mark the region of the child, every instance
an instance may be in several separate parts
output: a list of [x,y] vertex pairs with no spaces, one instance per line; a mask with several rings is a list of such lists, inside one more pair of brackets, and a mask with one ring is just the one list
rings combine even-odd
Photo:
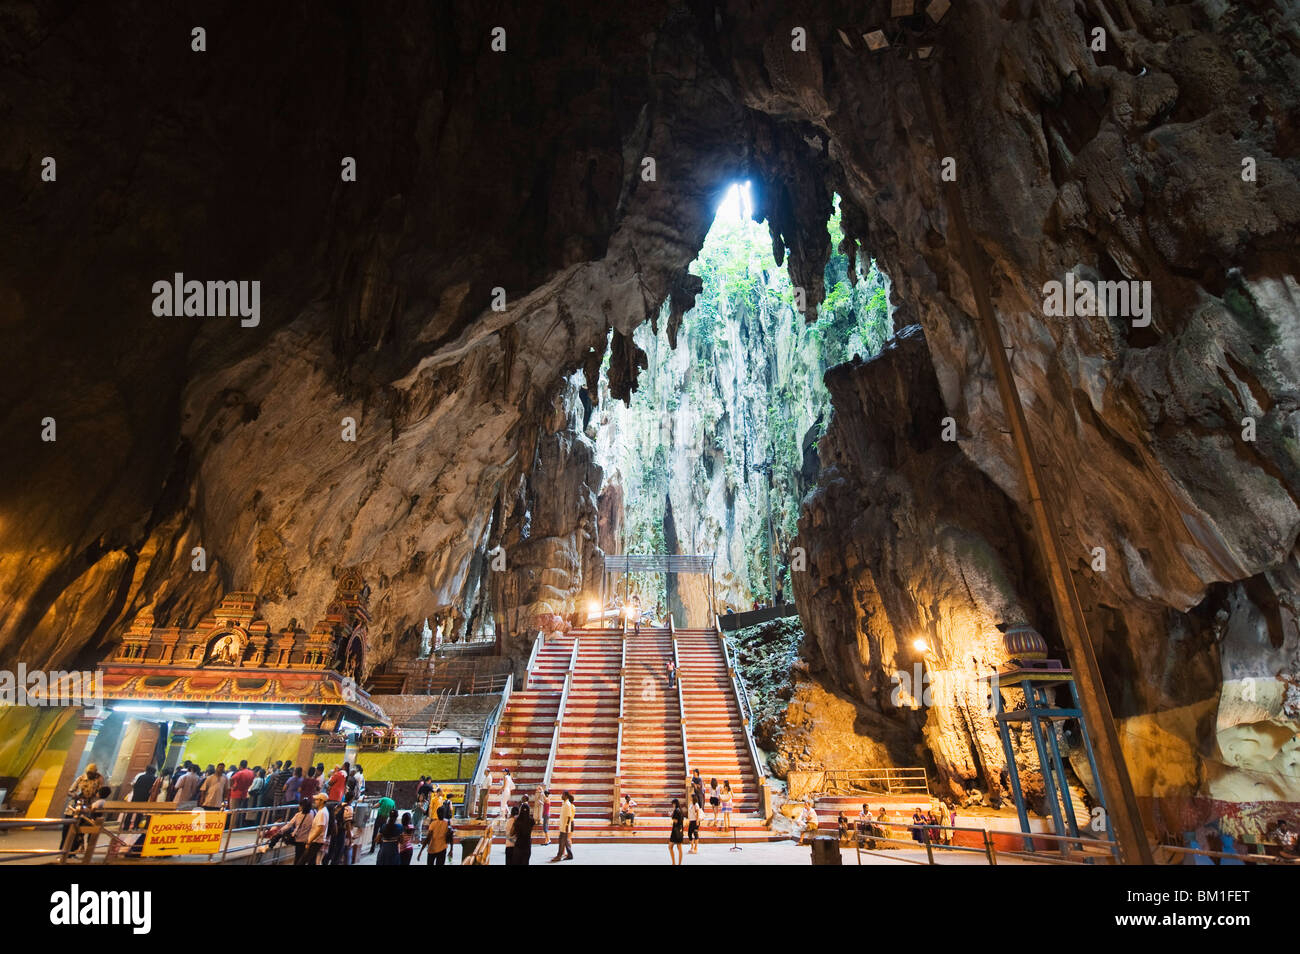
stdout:
[[723,823],[722,828],[723,832],[731,830],[731,815],[733,803],[733,792],[729,781],[724,781],[720,795]]

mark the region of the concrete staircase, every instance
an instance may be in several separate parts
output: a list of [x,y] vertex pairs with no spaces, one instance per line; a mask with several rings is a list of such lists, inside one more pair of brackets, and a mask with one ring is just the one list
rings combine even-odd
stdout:
[[641,633],[628,636],[624,694],[624,714],[621,771],[622,793],[630,795],[638,804],[638,815],[670,816],[672,799],[685,799],[684,781],[686,770],[677,690],[668,688],[667,663],[673,656],[672,638],[668,631],[642,627]]
[[558,817],[558,795],[566,790],[573,793],[579,824],[608,823],[612,806],[618,735],[620,669],[623,649],[621,634],[612,632],[582,633],[578,641],[578,653],[558,739],[549,788],[555,800],[552,811]]
[[[563,637],[550,637],[535,655],[523,689],[510,695],[488,766],[499,786],[503,769],[509,768],[517,783],[514,801],[546,780],[551,791],[553,828],[562,791],[572,791],[577,809],[576,840],[667,841],[672,800],[677,797],[685,808],[688,768],[698,768],[704,778],[730,779],[735,795],[732,819],[738,841],[773,839],[760,808],[760,780],[750,755],[746,730],[719,636],[711,631],[674,632],[669,629],[642,627],[641,632],[601,629],[574,630]],[[637,802],[635,827],[616,825],[614,803],[618,793],[628,794]],[[713,831],[707,811],[701,840],[731,840],[733,835]],[[667,662],[677,656],[680,689],[668,687]],[[488,802],[494,817],[498,802],[495,791]]]
[[[490,758],[489,769],[497,786],[508,769],[515,781],[516,801],[519,795],[532,792],[544,779],[554,737],[564,683],[568,670],[574,642],[571,637],[559,637],[551,640],[540,650],[523,688],[512,693],[502,714]],[[498,803],[495,791],[490,795],[489,814],[495,813]]]
[[740,707],[726,662],[720,649],[718,636],[710,631],[680,631],[677,639],[690,771],[698,769],[706,785],[715,777],[720,784],[729,780],[733,791],[733,816],[757,813],[759,809],[758,778],[748,746],[748,740]]

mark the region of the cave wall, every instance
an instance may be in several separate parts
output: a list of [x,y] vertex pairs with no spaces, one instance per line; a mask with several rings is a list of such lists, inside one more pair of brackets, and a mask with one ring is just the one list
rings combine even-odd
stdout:
[[[591,602],[598,593],[603,554],[598,538],[598,491],[603,483],[603,471],[595,460],[595,448],[582,429],[582,411],[576,380],[566,379],[553,398],[552,413],[536,443],[535,459],[513,495],[506,500],[504,526],[489,552],[489,576],[495,625],[504,653],[526,660],[536,631],[566,630],[573,618],[585,619]],[[493,556],[499,557],[501,569],[492,569]]]
[[[915,750],[928,752],[938,790],[960,799],[970,789],[1000,795],[1005,758],[994,720],[986,712],[987,686],[979,681],[1005,662],[997,625],[1044,617],[1051,601],[1035,573],[1029,528],[1008,497],[935,424],[946,416],[922,329],[907,326],[875,357],[838,366],[826,374],[835,414],[818,450],[823,466],[816,489],[805,499],[796,544],[804,548],[807,568],[792,574],[796,600],[807,635],[803,652],[811,676],[862,704],[858,722],[877,725],[886,720],[911,733]],[[813,736],[801,758],[782,745],[792,768],[825,768],[839,741]]]
[[[500,499],[532,465],[557,381],[584,366],[613,333],[610,392],[626,395],[645,359],[628,335],[668,300],[673,332],[696,287],[685,277],[725,181],[753,176],[777,257],[818,301],[832,191],[843,196],[845,231],[874,254],[925,335],[943,406],[959,425],[961,453],[1017,506],[1023,497],[939,188],[940,165],[910,62],[866,53],[858,35],[884,18],[884,4],[699,2],[684,4],[390,4],[380,14],[340,4],[160,11],[141,2],[75,8],[16,2],[0,11],[0,183],[0,328],[7,341],[0,438],[11,453],[0,488],[0,657],[48,666],[95,658],[142,609],[163,621],[194,619],[223,588],[259,590],[272,626],[318,613],[342,567],[359,566],[375,589],[372,663],[413,639],[430,609],[460,601]],[[1208,649],[1220,608],[1249,618],[1239,587],[1288,633],[1295,617],[1267,609],[1289,599],[1297,529],[1297,224],[1298,15],[1294,2],[1013,1],[953,5],[930,66],[940,113],[1029,421],[1052,484],[1108,686],[1122,720],[1216,702],[1224,670]],[[150,284],[179,271],[200,279],[257,278],[265,287],[260,325],[153,316]],[[1046,318],[1043,285],[1066,275],[1150,281],[1155,312],[1148,328],[1116,317]],[[1245,643],[1236,658],[1294,682],[1292,658]],[[1200,750],[1207,717],[1187,718],[1171,733]],[[188,31],[202,18],[209,50],[192,53]],[[1158,753],[1136,734],[1132,758],[1151,765]],[[339,181],[340,157],[358,158],[357,182]],[[508,53],[490,51],[490,29],[507,27]],[[194,545],[210,555],[206,574],[188,570]],[[41,182],[41,159],[58,157],[58,181]],[[46,415],[59,421],[56,443],[38,439]],[[359,422],[356,442],[339,438],[344,416]],[[1090,570],[1094,546],[1109,555],[1105,573]]]
[[[342,3],[304,10],[236,6],[205,16],[208,52],[189,51],[190,16],[138,4],[59,17],[43,4],[5,8],[3,107],[11,133],[0,148],[6,220],[21,224],[3,237],[4,330],[9,341],[2,437],[20,452],[0,492],[0,656],[44,666],[97,658],[131,618],[147,608],[161,621],[197,618],[223,589],[257,590],[271,625],[320,612],[342,567],[358,566],[376,591],[371,664],[416,643],[426,615],[451,607],[461,615],[497,501],[530,467],[554,386],[593,352],[655,312],[704,239],[717,186],[743,163],[743,110],[701,72],[693,16],[671,5],[558,11],[502,6],[509,52],[490,51],[492,10],[408,3],[370,17]],[[260,324],[152,316],[150,282],[178,271],[203,279],[256,277],[265,287]],[[641,180],[639,156],[657,155],[670,189]],[[40,157],[54,151],[60,162],[57,183],[40,183]],[[43,416],[58,419],[58,442],[38,441]],[[340,181],[341,156],[357,158],[357,182]],[[189,571],[193,546],[207,550],[207,572]],[[356,421],[356,441],[343,440],[344,417]],[[493,310],[494,288],[505,289],[505,310]]]
[[[1260,615],[1230,595],[1252,580],[1267,604],[1289,604],[1296,537],[1297,198],[1295,145],[1297,17],[1294,5],[1104,4],[962,7],[963,44],[942,51],[940,101],[968,213],[989,266],[994,304],[1063,531],[1139,795],[1160,831],[1179,831],[1212,817],[1247,815],[1252,830],[1294,809],[1299,789],[1283,739],[1295,738],[1294,718],[1275,708],[1242,716],[1219,704],[1224,666],[1243,665],[1261,672],[1274,697],[1295,680],[1287,655],[1239,647],[1236,664],[1219,657],[1215,618]],[[903,169],[885,157],[910,147],[897,137],[925,123],[919,101],[902,96],[914,124],[864,123],[853,155],[854,132],[838,133],[842,105],[828,96],[832,150],[857,174],[888,167],[870,180],[878,194],[908,196],[904,228],[878,206],[868,210],[870,243],[895,279],[895,293],[924,327],[945,413],[957,419],[960,450],[1017,505],[1024,500],[993,380],[976,337],[970,291],[949,243],[945,210],[922,181],[940,162],[923,139],[910,139],[915,161]],[[1044,285],[1069,271],[1082,278],[1150,280],[1155,318],[1145,329],[1119,315],[1061,318],[1045,315]],[[1247,750],[1258,774],[1252,795],[1219,801],[1213,780]],[[842,566],[834,582],[848,607],[874,608],[868,569]],[[854,655],[855,619],[817,620],[817,606],[808,628],[818,641]],[[1006,598],[975,592],[957,603],[993,619]],[[920,604],[949,595],[950,574],[940,574],[912,597]],[[853,660],[837,663],[841,680],[880,678],[880,670]],[[1093,54],[1078,38],[1095,25],[1104,27],[1110,52]],[[1223,726],[1262,719],[1239,749]],[[1294,616],[1275,611],[1275,649],[1294,631]],[[881,562],[908,561],[908,543],[889,543]],[[1254,182],[1242,181],[1245,157],[1264,170]],[[964,91],[946,84],[953,71],[965,76]],[[834,549],[810,529],[808,546]],[[930,741],[941,765],[946,743]],[[822,535],[836,539],[836,525],[823,523]],[[916,586],[892,579],[893,594]]]

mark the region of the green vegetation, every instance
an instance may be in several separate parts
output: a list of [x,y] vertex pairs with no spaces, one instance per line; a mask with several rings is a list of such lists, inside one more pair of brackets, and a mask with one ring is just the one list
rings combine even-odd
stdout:
[[[875,355],[890,332],[887,280],[861,249],[856,260],[865,277],[850,281],[837,197],[829,228],[833,250],[825,270],[826,299],[812,324],[796,311],[794,290],[786,269],[775,266],[768,227],[737,214],[720,214],[690,270],[703,281],[695,306],[683,316],[676,352],[669,348],[662,319],[658,334],[643,326],[635,337],[650,359],[629,408],[610,410],[613,421],[601,461],[607,472],[619,471],[625,491],[625,547],[630,552],[665,553],[664,517],[671,497],[680,551],[717,552],[723,599],[739,606],[751,600],[772,601],[772,576],[787,597],[791,591],[784,563],[796,531],[800,500],[809,488],[804,471],[804,440],[816,442],[830,419],[830,403],[822,378],[828,368],[858,355]],[[640,591],[643,605],[664,598],[661,582],[648,580]]]
[[769,720],[780,719],[790,695],[791,674],[804,633],[798,616],[739,629],[728,638],[735,651],[736,663],[747,689],[755,726],[768,745],[774,726]]

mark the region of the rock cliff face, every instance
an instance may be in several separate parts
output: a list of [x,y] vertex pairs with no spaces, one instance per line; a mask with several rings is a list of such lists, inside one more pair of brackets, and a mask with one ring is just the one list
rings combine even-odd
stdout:
[[840,297],[809,325],[797,311],[792,287],[784,269],[773,269],[767,229],[742,215],[745,191],[737,189],[725,200],[691,272],[703,281],[700,294],[676,331],[676,345],[670,344],[666,322],[637,329],[633,340],[648,356],[635,393],[626,405],[605,393],[587,425],[609,480],[625,494],[626,524],[610,544],[628,552],[708,553],[716,556],[713,586],[703,574],[633,578],[642,605],[672,612],[678,626],[712,626],[712,613],[791,596],[788,559],[801,501],[816,475],[815,451],[809,467],[804,447],[815,442],[830,415],[830,398],[822,379],[828,367],[857,352],[870,354],[889,333],[886,279],[873,269],[868,278],[852,282],[844,255],[833,256],[827,267],[827,285]]
[[[731,177],[750,176],[794,283],[820,298],[832,193],[843,196],[845,231],[882,263],[906,322],[922,325],[942,411],[956,420],[967,485],[1005,494],[1013,526],[1023,497],[939,188],[943,168],[955,170],[1038,447],[1051,477],[1106,677],[1147,795],[1295,798],[1295,693],[1300,361],[1297,272],[1299,35],[1294,4],[1101,0],[955,4],[939,28],[929,70],[951,157],[936,154],[912,62],[866,52],[859,35],[884,19],[886,4],[651,2],[635,4],[396,4],[375,15],[347,5],[229,7],[206,15],[207,52],[191,52],[189,17],[141,3],[64,10],[19,2],[0,12],[0,178],[0,318],[7,345],[0,444],[11,452],[0,487],[0,657],[44,666],[97,657],[137,612],[188,619],[226,587],[261,591],[272,626],[319,612],[341,567],[359,566],[375,589],[372,664],[417,637],[428,613],[454,606],[469,620],[482,559],[508,524],[501,504],[542,458],[557,382],[590,365],[612,333],[611,391],[633,388],[645,357],[627,336],[668,301],[673,332],[696,287],[684,270],[702,244],[715,197]],[[936,566],[914,579],[886,575],[883,607],[951,600],[949,572],[973,551],[1014,540],[939,513],[919,513]],[[260,280],[261,321],[154,317],[150,285],[179,271],[196,280]],[[1081,279],[1150,281],[1150,314],[1045,315],[1045,282]],[[844,609],[813,637],[863,694],[879,676],[837,646],[866,646]],[[1039,599],[988,570],[968,604],[1033,611]],[[943,503],[917,476],[894,480],[926,509]],[[340,161],[357,159],[357,181],[340,181]],[[942,757],[963,774],[964,741]],[[506,29],[506,52],[491,50],[493,27]],[[57,159],[57,181],[42,181],[45,156]],[[56,420],[57,441],[41,441],[44,418]],[[917,420],[919,447],[940,425]],[[189,569],[200,545],[209,569]]]
[[[506,637],[501,643],[507,654],[526,659],[531,647],[528,637],[540,630],[566,629],[575,614],[585,614],[599,587],[601,549],[597,540],[598,494],[604,473],[594,460],[594,447],[582,432],[582,409],[575,381],[565,381],[556,394],[552,414],[536,442],[535,460],[513,496],[504,502],[504,530],[497,539],[498,550],[488,556],[487,567],[496,632]],[[500,570],[491,568],[494,557]]]

